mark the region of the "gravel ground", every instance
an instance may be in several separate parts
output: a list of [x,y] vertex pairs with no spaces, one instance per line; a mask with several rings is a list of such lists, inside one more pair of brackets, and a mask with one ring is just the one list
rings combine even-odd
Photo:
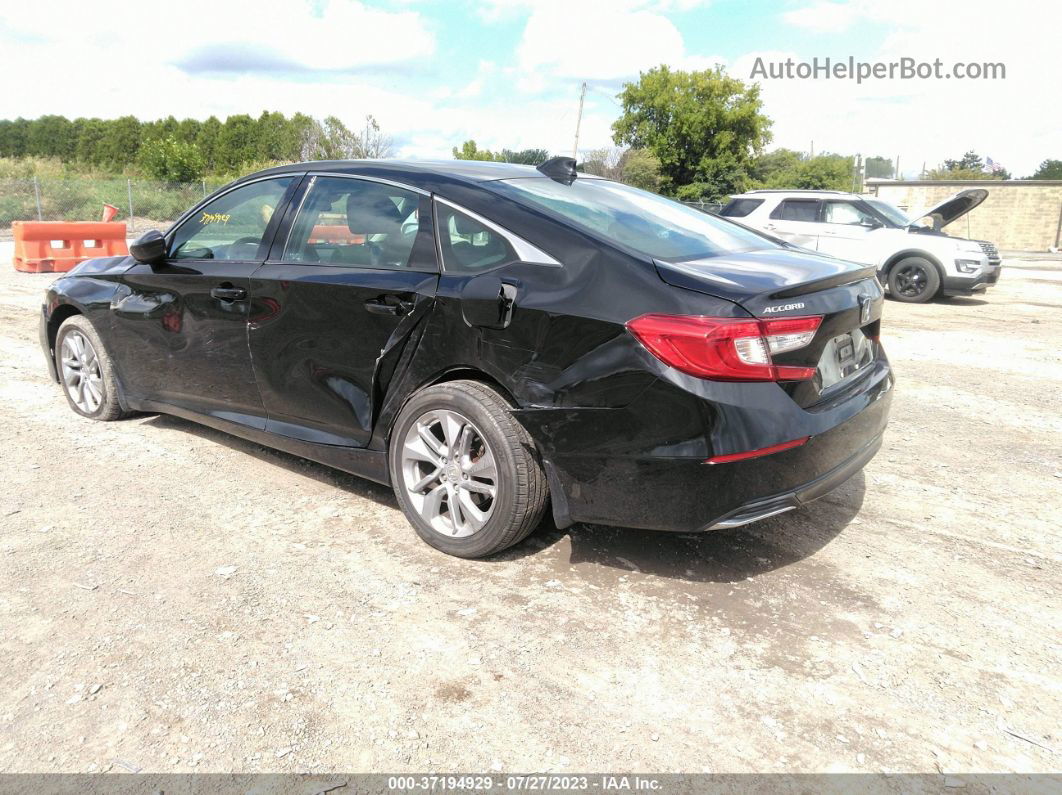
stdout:
[[810,507],[742,529],[688,537],[581,525],[562,532],[547,526],[502,558],[479,563],[448,558],[420,543],[383,487],[177,419],[153,415],[102,425],[75,416],[45,372],[35,327],[41,293],[53,277],[0,271],[0,596],[0,771],[528,771],[1056,771],[1061,768],[1060,584],[1062,265],[1012,260],[990,296],[911,306],[888,302],[884,340],[899,374],[891,427],[878,458],[839,490]]

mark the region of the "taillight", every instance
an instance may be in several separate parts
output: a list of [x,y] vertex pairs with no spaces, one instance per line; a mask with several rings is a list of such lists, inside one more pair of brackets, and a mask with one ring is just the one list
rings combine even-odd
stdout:
[[814,376],[815,368],[773,365],[772,355],[802,348],[811,342],[822,320],[821,316],[791,317],[772,319],[743,319],[647,314],[627,322],[627,328],[651,353],[665,363],[683,372],[706,379],[726,381],[758,381],[805,380]]

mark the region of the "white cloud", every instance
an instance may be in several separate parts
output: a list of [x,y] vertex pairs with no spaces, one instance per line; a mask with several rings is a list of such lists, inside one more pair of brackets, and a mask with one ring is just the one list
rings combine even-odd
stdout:
[[[673,23],[663,15],[652,11],[576,2],[537,4],[528,21],[517,52],[520,65],[529,72],[544,70],[553,76],[577,79],[603,80],[634,76],[641,70],[669,61],[684,54],[683,38]],[[576,31],[582,31],[577,42],[572,40]]]
[[[999,62],[1006,65],[1006,80],[911,79],[871,80],[859,84],[850,80],[770,80],[761,82],[765,110],[774,120],[775,145],[806,150],[814,138],[816,149],[901,158],[901,170],[912,174],[972,149],[1001,163],[1017,176],[1029,175],[1043,158],[1058,156],[1062,108],[1048,97],[1060,73],[1054,25],[1048,23],[1046,7],[1031,0],[1009,0],[1004,10],[997,3],[978,0],[894,0],[872,3],[856,0],[846,3],[811,3],[781,15],[783,21],[801,29],[829,33],[863,24],[858,42],[867,41],[866,30],[878,33],[872,47],[860,51],[850,46],[840,52],[816,46],[814,38],[799,38],[790,52],[762,53],[765,61],[808,60],[815,56],[889,62],[907,57],[926,62],[939,58],[947,71],[957,62]],[[756,53],[748,53],[736,61],[730,74],[748,80]]]
[[786,12],[782,15],[784,20],[790,24],[818,32],[830,32],[834,33],[846,30],[856,21],[862,10],[855,3],[847,2],[830,2],[816,2],[807,6]]
[[104,53],[117,66],[133,56],[137,69],[148,68],[162,61],[185,64],[188,71],[242,71],[281,71],[284,67],[311,70],[345,70],[400,63],[432,55],[436,40],[417,11],[382,11],[354,1],[326,0],[322,3],[284,2],[265,5],[259,0],[238,0],[190,7],[181,13],[168,13],[165,19],[147,9],[131,12],[130,4],[116,0],[96,0],[88,2],[10,4],[0,15],[0,25],[41,38],[69,65],[70,61]]

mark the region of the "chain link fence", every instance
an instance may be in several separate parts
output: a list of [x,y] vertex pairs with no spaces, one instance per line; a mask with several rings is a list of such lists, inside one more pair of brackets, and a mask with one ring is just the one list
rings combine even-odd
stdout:
[[191,183],[171,183],[122,178],[106,179],[0,179],[0,239],[11,239],[11,225],[13,221],[100,221],[106,203],[119,209],[114,221],[126,222],[129,236],[136,236],[150,229],[164,230],[185,211],[224,183],[207,180]]

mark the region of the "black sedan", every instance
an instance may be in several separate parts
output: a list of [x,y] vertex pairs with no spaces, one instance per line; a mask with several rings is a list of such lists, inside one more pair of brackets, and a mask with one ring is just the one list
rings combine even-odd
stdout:
[[587,522],[686,532],[736,526],[793,509],[831,490],[861,468],[879,449],[891,399],[892,373],[879,340],[882,294],[872,269],[798,249],[660,196],[576,172],[572,159],[556,158],[536,168],[498,163],[369,161],[317,162],[275,168],[245,177],[219,190],[180,218],[166,234],[148,232],[126,256],[89,260],[54,283],[47,293],[39,330],[49,367],[76,413],[109,421],[134,413],[163,411],[392,486],[402,509],[422,539],[446,553],[467,557],[487,556],[520,541],[536,527],[548,506],[558,527]]

